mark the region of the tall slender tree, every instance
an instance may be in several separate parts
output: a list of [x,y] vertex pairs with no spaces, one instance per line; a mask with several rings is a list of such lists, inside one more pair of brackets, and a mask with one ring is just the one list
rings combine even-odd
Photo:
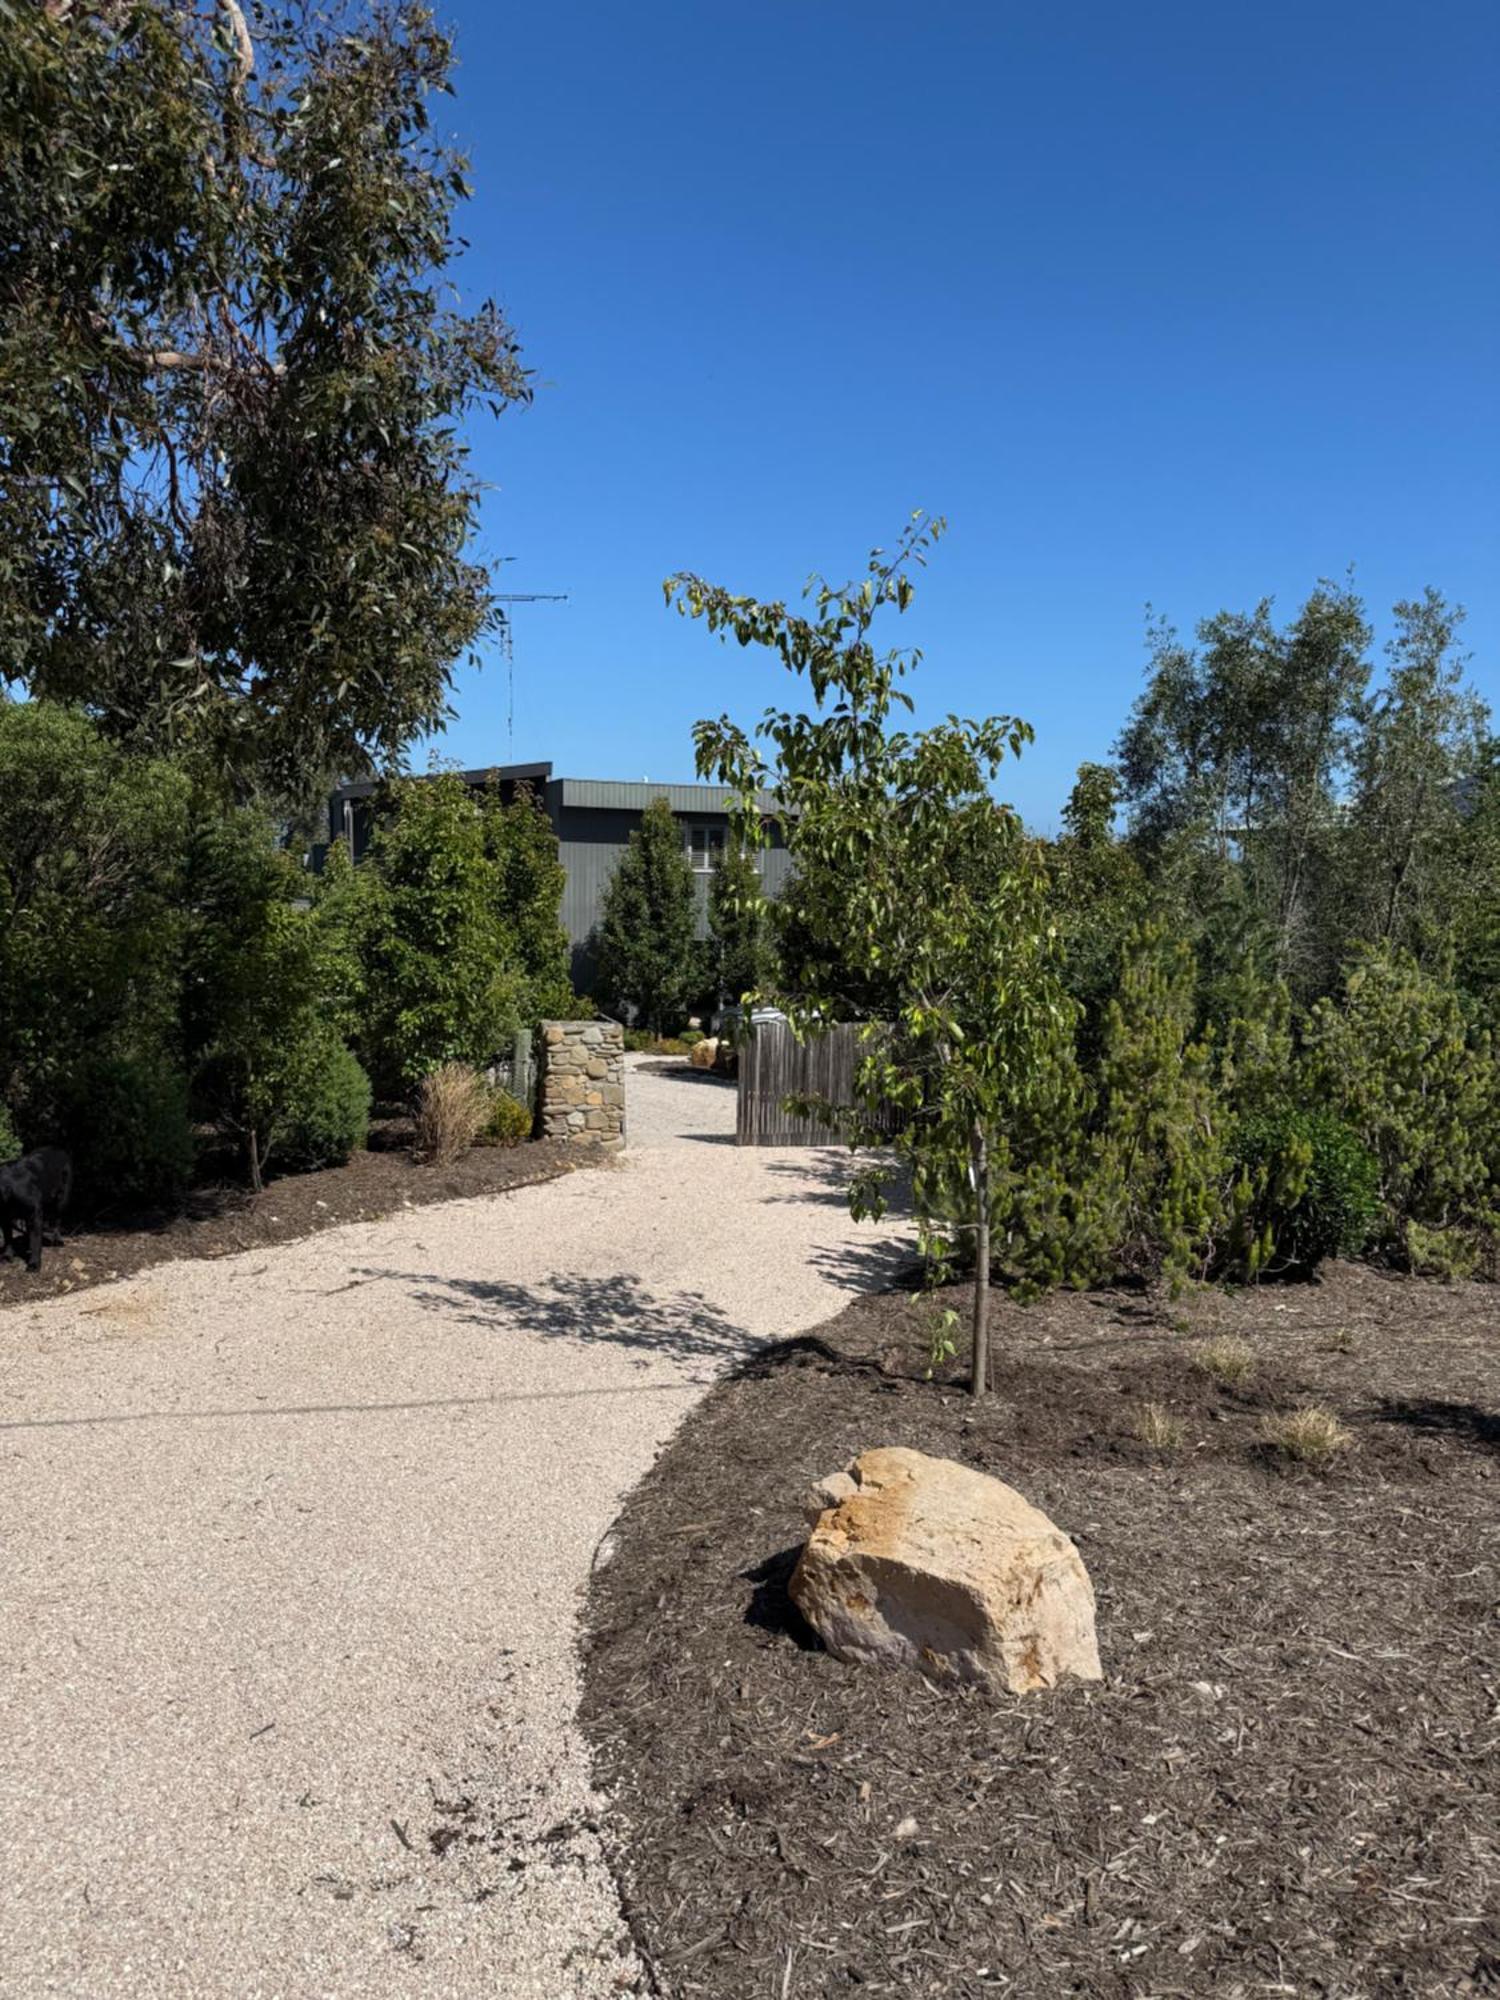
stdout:
[[593,941],[597,967],[596,988],[603,999],[627,1012],[657,1036],[676,1031],[705,981],[704,953],[697,937],[697,904],[692,870],[684,849],[682,832],[664,796],[647,806],[607,889]]

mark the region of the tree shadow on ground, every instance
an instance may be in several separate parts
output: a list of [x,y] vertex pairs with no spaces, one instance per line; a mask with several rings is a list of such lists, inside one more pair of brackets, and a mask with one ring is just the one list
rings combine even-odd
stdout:
[[[765,1164],[769,1177],[800,1182],[798,1187],[768,1194],[762,1198],[769,1202],[815,1202],[846,1209],[849,1189],[855,1175],[874,1163],[869,1156],[853,1156],[845,1149],[830,1147],[807,1148],[793,1157],[770,1159]],[[904,1173],[897,1173],[886,1187],[887,1215],[900,1221],[911,1215],[910,1184]],[[805,1185],[810,1179],[817,1184],[813,1187]]]
[[1431,1435],[1448,1435],[1458,1442],[1500,1455],[1500,1416],[1473,1403],[1437,1399],[1399,1400],[1385,1398],[1376,1406],[1377,1421],[1401,1426]]
[[914,1288],[921,1269],[914,1240],[885,1237],[858,1239],[811,1247],[807,1261],[817,1273],[838,1290],[865,1293]]
[[360,1274],[406,1285],[411,1303],[458,1323],[498,1332],[512,1327],[539,1336],[638,1351],[642,1367],[650,1355],[723,1364],[743,1357],[762,1343],[698,1292],[653,1293],[632,1273],[598,1277],[557,1271],[531,1285],[372,1269]]

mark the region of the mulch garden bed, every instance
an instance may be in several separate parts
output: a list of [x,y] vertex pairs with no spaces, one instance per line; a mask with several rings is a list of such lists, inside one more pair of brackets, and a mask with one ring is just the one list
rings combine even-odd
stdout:
[[[769,1352],[708,1396],[630,1499],[591,1589],[584,1707],[626,1909],[655,1992],[683,2000],[812,2000],[812,1996],[1212,1996],[1216,1999],[1500,1995],[1500,1290],[1443,1286],[1340,1266],[1320,1284],[1162,1301],[1117,1291],[999,1309],[995,1394],[976,1408],[954,1380],[926,1380],[931,1301],[898,1292],[861,1301],[817,1334]],[[1002,1701],[832,1661],[796,1615],[785,1586],[805,1531],[799,1505],[811,1480],[877,1444],[906,1444],[1006,1478],[1075,1538],[1095,1584],[1105,1681]],[[1323,1474],[1281,1465],[1259,1437],[1264,1416],[1314,1400],[1339,1414],[1355,1441]],[[1233,1334],[1254,1345],[1254,1376],[1225,1388],[1194,1362],[1195,1340]],[[1153,1450],[1134,1434],[1147,1401],[1181,1419],[1182,1444]]]
[[287,1242],[346,1223],[373,1219],[412,1207],[461,1198],[503,1193],[586,1166],[601,1165],[607,1157],[580,1146],[542,1140],[511,1147],[477,1147],[456,1161],[442,1166],[416,1163],[405,1148],[409,1128],[394,1120],[372,1129],[371,1150],[358,1152],[346,1166],[271,1180],[258,1198],[230,1181],[194,1189],[181,1212],[154,1216],[125,1216],[65,1222],[65,1243],[45,1251],[41,1273],[29,1274],[20,1259],[0,1260],[0,1309],[132,1275],[154,1265],[178,1259],[215,1258]]

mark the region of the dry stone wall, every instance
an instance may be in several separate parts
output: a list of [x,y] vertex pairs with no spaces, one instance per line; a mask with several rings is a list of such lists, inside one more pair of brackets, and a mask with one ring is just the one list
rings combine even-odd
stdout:
[[625,1145],[625,1086],[623,1028],[612,1021],[552,1021],[541,1025],[540,1131],[543,1138],[590,1142],[618,1150]]

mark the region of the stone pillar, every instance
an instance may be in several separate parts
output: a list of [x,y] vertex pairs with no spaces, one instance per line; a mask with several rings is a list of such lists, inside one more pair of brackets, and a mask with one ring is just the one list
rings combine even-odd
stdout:
[[616,1021],[545,1021],[541,1026],[540,1135],[545,1138],[596,1143],[613,1150],[625,1145],[625,1086],[623,1029]]

